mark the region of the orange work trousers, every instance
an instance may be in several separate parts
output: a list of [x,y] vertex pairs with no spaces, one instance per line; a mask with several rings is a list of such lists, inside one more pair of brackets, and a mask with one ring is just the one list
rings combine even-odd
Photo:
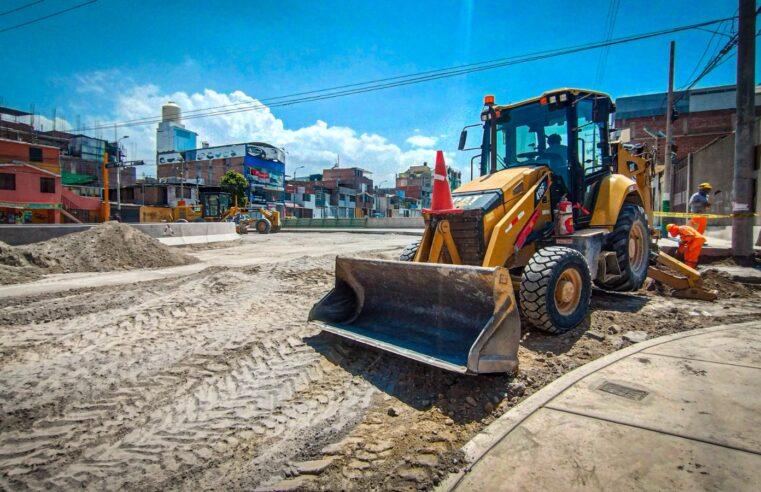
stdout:
[[705,239],[704,237],[688,237],[679,247],[677,251],[683,255],[685,263],[692,268],[696,268],[698,263],[699,258]]
[[707,226],[707,218],[699,216],[694,216],[689,219],[688,225],[692,227],[698,231],[701,235],[704,234]]

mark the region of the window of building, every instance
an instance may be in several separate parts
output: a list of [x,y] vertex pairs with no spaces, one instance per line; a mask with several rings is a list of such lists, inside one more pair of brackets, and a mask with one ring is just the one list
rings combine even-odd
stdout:
[[175,194],[176,198],[180,199],[187,198],[187,199],[191,198],[192,189],[188,186],[182,187],[177,186],[176,188],[175,186]]
[[40,193],[55,193],[55,178],[40,177]]
[[15,181],[15,174],[7,173],[0,173],[0,189],[9,190],[16,190]]
[[122,191],[122,198],[125,200],[133,201],[134,199],[134,188],[123,188]]
[[43,162],[43,155],[42,148],[34,147],[29,147],[29,161],[32,162]]

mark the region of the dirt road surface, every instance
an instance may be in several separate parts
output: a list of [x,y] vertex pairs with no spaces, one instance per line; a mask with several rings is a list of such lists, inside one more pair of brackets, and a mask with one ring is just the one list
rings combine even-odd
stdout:
[[516,376],[462,377],[358,346],[320,332],[305,321],[310,306],[332,287],[335,254],[394,259],[411,237],[391,235],[280,233],[266,236],[250,235],[234,246],[191,250],[199,263],[154,271],[55,275],[33,283],[0,288],[0,487],[6,489],[256,489],[427,489],[459,465],[459,447],[495,418],[540,387],[573,368],[629,344],[639,336],[651,337],[696,327],[757,318],[761,310],[757,291],[712,303],[673,300],[654,294],[618,295],[595,292],[592,315],[585,325],[561,337],[549,337],[525,329],[520,354],[521,373]]

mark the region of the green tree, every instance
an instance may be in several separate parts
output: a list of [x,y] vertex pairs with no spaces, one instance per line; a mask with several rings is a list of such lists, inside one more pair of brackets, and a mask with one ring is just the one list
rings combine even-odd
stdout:
[[227,191],[233,194],[233,196],[237,196],[238,205],[241,206],[245,205],[246,201],[246,191],[248,188],[248,182],[242,174],[232,170],[230,170],[225,173],[220,182],[222,188]]

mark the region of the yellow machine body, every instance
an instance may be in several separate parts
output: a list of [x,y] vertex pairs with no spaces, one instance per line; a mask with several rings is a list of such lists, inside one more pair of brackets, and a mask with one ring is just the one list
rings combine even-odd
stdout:
[[[424,211],[425,231],[410,261],[384,261],[337,257],[335,288],[311,309],[309,318],[325,331],[438,367],[462,373],[507,372],[515,370],[521,324],[513,285],[522,286],[526,277],[519,274],[531,265],[555,265],[552,254],[542,256],[542,251],[554,251],[574,262],[577,273],[562,273],[546,287],[529,292],[529,300],[553,290],[557,317],[580,306],[586,314],[592,281],[605,286],[624,280],[621,290],[637,289],[645,279],[650,253],[655,261],[681,273],[681,277],[651,266],[651,277],[673,286],[683,296],[710,300],[711,294],[702,289],[698,273],[677,260],[654,252],[648,243],[657,236],[650,226],[653,216],[649,187],[653,172],[651,156],[640,152],[635,155],[624,144],[606,142],[603,163],[592,162],[602,170],[585,183],[589,212],[580,201],[573,206],[573,219],[579,226],[571,235],[560,235],[557,206],[570,183],[557,177],[550,161],[540,162],[548,150],[546,135],[542,133],[531,151],[516,155],[527,160],[498,170],[495,148],[495,124],[507,111],[542,105],[565,104],[569,115],[576,115],[571,104],[593,97],[597,120],[607,135],[607,122],[612,103],[606,94],[576,89],[560,89],[520,103],[506,106],[487,105],[482,113],[484,124],[482,175],[453,191],[454,212]],[[636,266],[637,282],[629,281],[620,267],[623,247]],[[636,235],[618,223],[625,213],[637,215]],[[536,287],[544,274],[555,275],[555,271],[534,273],[527,279]],[[580,163],[570,176],[585,170]],[[577,130],[569,125],[568,134],[572,138]],[[587,297],[581,296],[578,289],[585,289]],[[586,281],[579,273],[586,269]]]

